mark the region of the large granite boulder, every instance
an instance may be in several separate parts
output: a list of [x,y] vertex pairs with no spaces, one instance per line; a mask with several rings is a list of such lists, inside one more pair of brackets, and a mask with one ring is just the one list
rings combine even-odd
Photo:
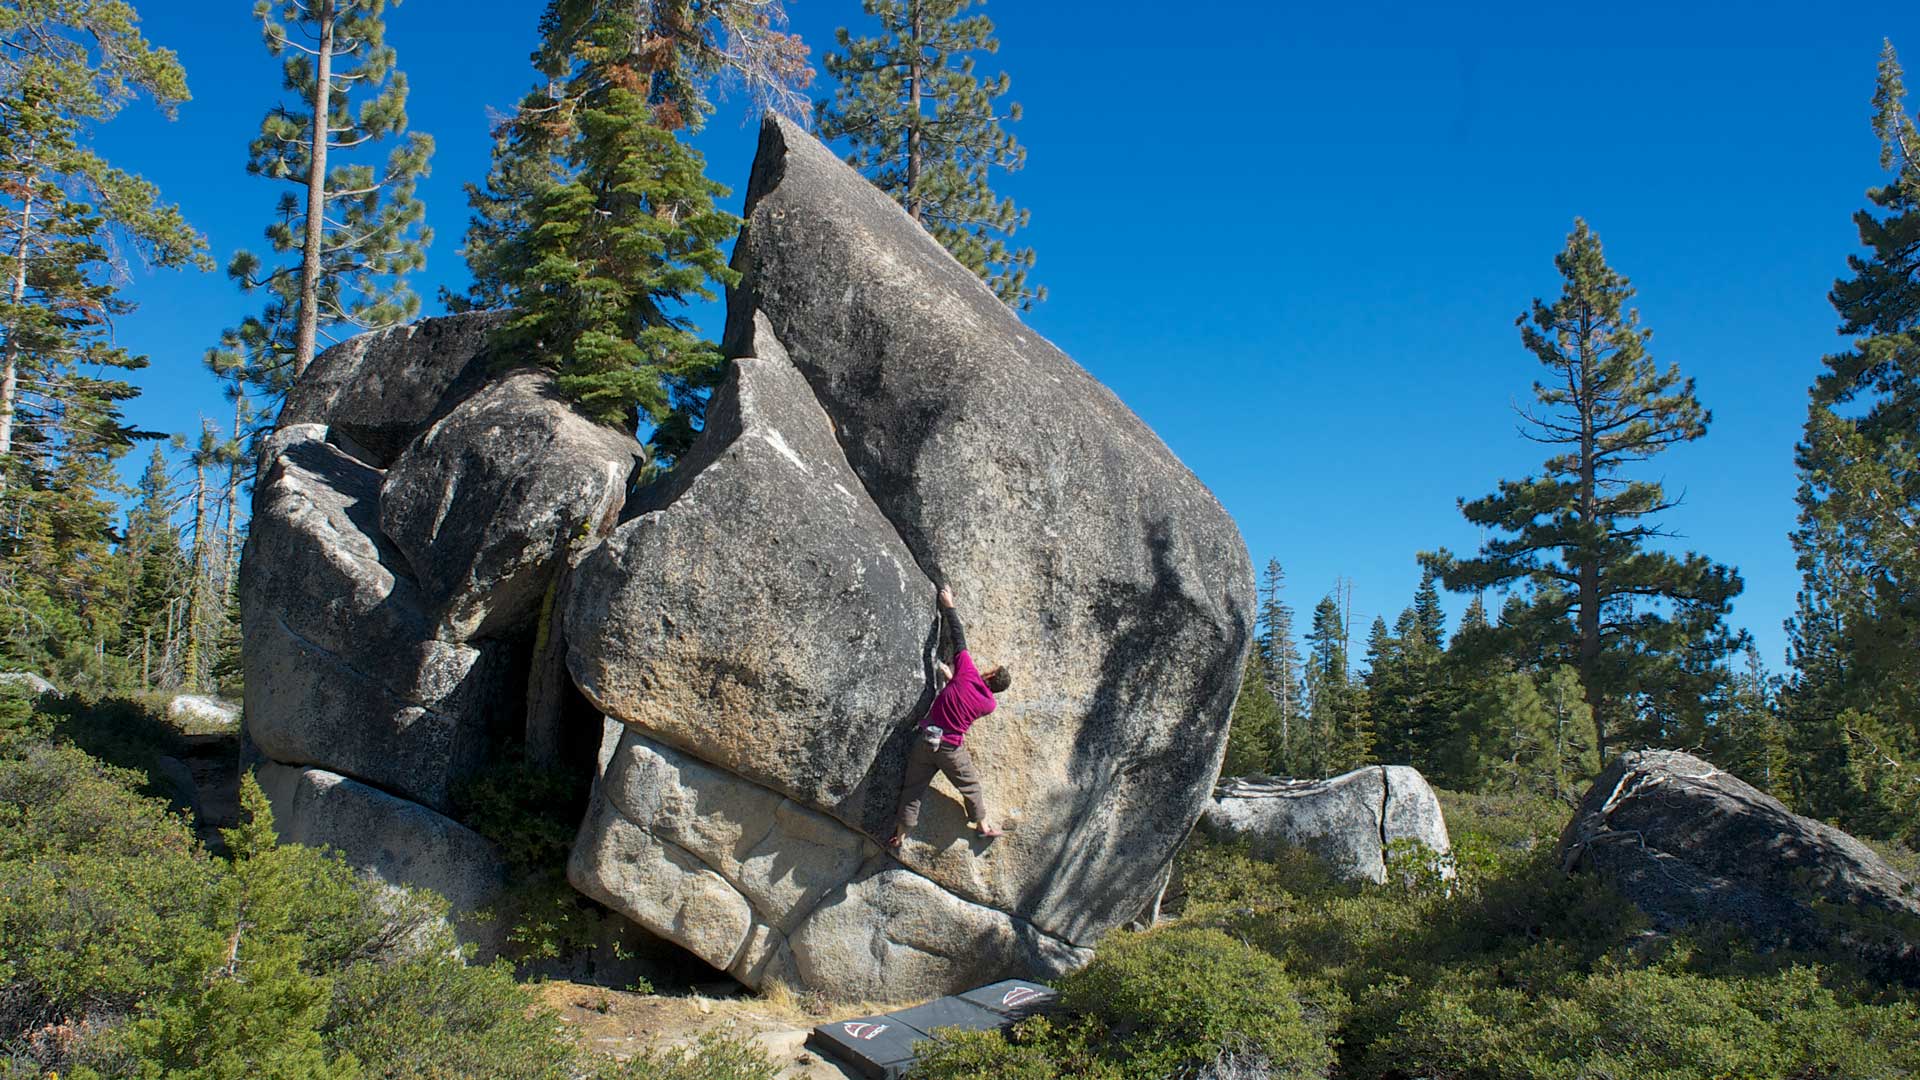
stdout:
[[[1023,325],[919,226],[811,137],[774,118],[763,127],[736,264],[745,277],[729,297],[728,352],[741,358],[700,446],[579,571],[566,601],[569,664],[582,691],[627,730],[613,746],[569,870],[579,887],[752,982],[777,977],[837,993],[924,997],[1000,975],[1051,973],[1080,960],[1098,936],[1140,912],[1209,798],[1249,637],[1253,581],[1245,548],[1224,509],[1147,428],[1086,372]],[[972,839],[956,800],[936,795],[902,852],[880,853],[868,839],[889,832],[909,730],[929,698],[937,637],[934,582],[952,583],[978,659],[1012,665],[1016,685],[968,738],[1007,836],[990,845]],[[760,850],[786,853],[786,887],[770,893],[739,867]],[[640,791],[692,793],[650,802]]]
[[1708,921],[1736,924],[1761,944],[1818,948],[1837,943],[1853,947],[1911,977],[1920,976],[1920,886],[1897,873],[1866,845],[1834,827],[1793,813],[1777,800],[1700,758],[1678,751],[1644,750],[1621,754],[1599,775],[1561,838],[1560,853],[1568,869],[1600,874],[1664,931]]
[[630,434],[590,421],[555,392],[551,374],[522,369],[499,378],[462,400],[399,454],[385,475],[379,498],[380,531],[404,554],[430,613],[434,637],[447,641],[505,636],[525,628],[537,614],[571,540],[585,532],[607,532],[623,504],[629,479],[645,461],[641,447]]
[[278,425],[320,424],[331,428],[334,441],[377,467],[385,467],[450,403],[485,374],[487,337],[508,317],[502,312],[475,312],[430,319],[355,336],[322,351],[288,391]]
[[500,700],[511,679],[511,655],[499,642],[452,643],[434,638],[425,602],[400,555],[377,529],[381,474],[327,441],[327,429],[317,425],[283,426],[263,448],[253,514],[240,572],[246,729],[253,744],[273,762],[323,767],[438,809],[449,808],[454,787],[481,767],[492,732],[515,719]]
[[[1388,879],[1387,848],[1397,841],[1415,842],[1441,857],[1450,852],[1450,840],[1436,794],[1418,771],[1408,766],[1368,766],[1325,780],[1295,780],[1251,776],[1222,782],[1201,823],[1208,834],[1221,839],[1246,839],[1256,853],[1269,853],[1281,847],[1300,847],[1320,855],[1344,878],[1382,883]],[[1442,860],[1442,874],[1451,877],[1451,866]]]

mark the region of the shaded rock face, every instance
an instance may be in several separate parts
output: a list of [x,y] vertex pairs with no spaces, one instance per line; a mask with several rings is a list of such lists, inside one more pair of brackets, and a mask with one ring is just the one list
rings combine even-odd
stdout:
[[1568,869],[1600,873],[1660,929],[1673,930],[1704,920],[1736,924],[1763,944],[1818,948],[1839,942],[1884,962],[1908,978],[1920,977],[1920,887],[1898,874],[1865,844],[1829,825],[1792,813],[1781,802],[1695,756],[1673,751],[1645,750],[1622,754],[1599,775],[1561,839],[1559,851]]
[[[1095,939],[1138,913],[1208,800],[1249,635],[1253,574],[1237,530],[1212,496],[1112,394],[1029,329],[890,201],[799,129],[773,119],[764,126],[736,263],[745,278],[729,297],[728,351],[739,358],[699,446],[580,569],[567,599],[569,664],[581,690],[621,725],[569,870],[577,886],[752,983],[776,977],[832,992],[892,998],[937,994],[1006,975],[1054,973],[1083,960]],[[928,704],[939,630],[932,601],[936,581],[952,583],[978,661],[1010,663],[1016,683],[968,736],[995,817],[1013,828],[992,845],[975,841],[943,780],[901,852],[883,853],[868,839],[889,833],[912,724]],[[786,852],[786,889],[768,892],[748,866]],[[691,793],[649,802],[640,789]]]
[[358,335],[323,351],[289,391],[277,423],[282,427],[303,424],[323,424],[332,429],[335,441],[375,467],[386,467],[431,421],[436,414],[484,375],[484,347],[489,334],[507,317],[501,313],[477,312],[424,320],[404,326]]
[[1436,794],[1418,771],[1408,766],[1369,766],[1323,781],[1249,777],[1222,782],[1201,823],[1208,834],[1223,839],[1247,839],[1256,853],[1271,852],[1279,847],[1302,847],[1324,858],[1343,878],[1381,883],[1387,881],[1386,848],[1396,841],[1414,840],[1442,856],[1450,851],[1450,840]]
[[[321,354],[284,409],[277,431],[262,448],[252,521],[240,573],[247,740],[261,757],[283,837],[332,846],[382,880],[446,891],[458,911],[479,906],[480,885],[505,874],[492,848],[449,817],[458,790],[524,729],[529,669],[553,586],[580,553],[611,526],[643,454],[632,436],[591,423],[553,395],[550,376],[535,371],[490,372],[477,359],[495,316],[460,316],[353,339]],[[433,854],[401,857],[413,842],[430,845]]]

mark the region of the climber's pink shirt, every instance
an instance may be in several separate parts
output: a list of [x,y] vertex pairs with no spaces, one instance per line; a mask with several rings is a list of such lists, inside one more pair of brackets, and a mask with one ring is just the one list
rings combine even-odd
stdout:
[[961,746],[965,734],[976,720],[992,712],[996,706],[996,699],[982,678],[968,652],[963,650],[954,655],[954,677],[938,692],[924,723],[940,727],[946,733],[942,740],[943,745],[951,748]]

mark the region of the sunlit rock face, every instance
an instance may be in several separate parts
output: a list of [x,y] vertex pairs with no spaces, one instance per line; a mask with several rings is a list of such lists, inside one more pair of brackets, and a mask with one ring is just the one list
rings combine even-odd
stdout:
[[[674,479],[584,563],[569,599],[568,652],[580,689],[621,726],[569,870],[578,886],[753,984],[771,977],[848,994],[906,998],[1014,974],[1046,975],[1083,961],[1098,936],[1137,914],[1210,796],[1249,634],[1253,578],[1241,537],[1216,500],[1110,392],[1015,316],[888,199],[794,125],[772,118],[763,127],[729,306],[728,350],[738,359],[704,438]],[[1011,664],[1016,683],[967,738],[1007,837],[979,842],[943,783],[902,851],[884,852],[913,721],[928,703],[940,632],[932,597],[939,581],[952,584],[977,659]],[[779,890],[754,866],[784,863]]]

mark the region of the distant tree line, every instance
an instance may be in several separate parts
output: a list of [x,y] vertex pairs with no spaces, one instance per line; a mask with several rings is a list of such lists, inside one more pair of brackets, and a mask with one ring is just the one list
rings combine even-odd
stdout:
[[[1443,786],[1574,797],[1611,752],[1642,745],[1689,748],[1806,812],[1868,837],[1920,841],[1920,133],[1906,108],[1902,72],[1890,42],[1879,64],[1874,123],[1888,177],[1854,218],[1863,248],[1830,295],[1850,347],[1824,359],[1810,389],[1808,421],[1797,451],[1800,517],[1792,540],[1803,577],[1785,677],[1770,677],[1747,634],[1730,629],[1725,619],[1743,584],[1735,570],[1696,553],[1669,551],[1659,517],[1677,503],[1661,483],[1633,475],[1637,465],[1706,434],[1711,417],[1677,367],[1653,362],[1627,280],[1606,263],[1597,235],[1579,220],[1559,256],[1560,296],[1534,302],[1519,322],[1523,347],[1542,365],[1522,433],[1549,450],[1538,471],[1461,504],[1463,515],[1489,535],[1477,553],[1423,552],[1421,585],[1396,620],[1374,619],[1359,666],[1349,662],[1347,615],[1332,594],[1315,606],[1301,657],[1279,562],[1269,562],[1262,582],[1258,636],[1237,703],[1225,772],[1320,777],[1372,762],[1414,764]],[[1470,596],[1459,625],[1446,633],[1439,588]],[[1497,615],[1486,607],[1489,593],[1502,597]]]

